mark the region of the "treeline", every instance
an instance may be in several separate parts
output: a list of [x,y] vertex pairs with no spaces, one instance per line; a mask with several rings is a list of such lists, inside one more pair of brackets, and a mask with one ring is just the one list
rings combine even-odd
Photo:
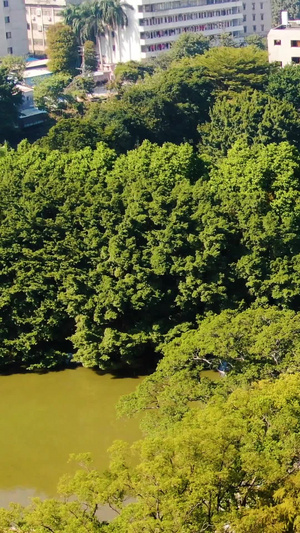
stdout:
[[[293,66],[280,69],[270,67],[263,52],[252,46],[243,49],[220,48],[177,62],[130,86],[121,86],[120,96],[89,110],[94,119],[67,119],[58,123],[47,136],[33,145],[23,142],[14,150],[6,148],[0,161],[1,215],[0,245],[1,249],[1,341],[0,366],[39,369],[65,365],[71,358],[85,365],[107,369],[152,367],[160,357],[162,343],[197,325],[209,313],[218,313],[226,309],[246,309],[252,306],[273,306],[299,312],[299,265],[300,249],[299,226],[300,162],[298,149],[299,137],[299,70]],[[127,154],[119,154],[128,140],[135,146],[138,139],[160,140],[161,147],[147,140]],[[95,129],[104,116],[107,123],[100,128],[108,144],[96,144]],[[164,142],[170,138],[178,143],[189,136],[193,142],[178,145]],[[132,128],[130,134],[122,136],[126,124]],[[118,152],[107,145],[119,145]],[[131,122],[123,117],[132,113]]]
[[[200,147],[202,154],[206,146],[208,151],[221,150],[223,154],[241,135],[245,135],[248,142],[279,142],[285,139],[298,147],[299,127],[299,72],[291,66],[281,69],[268,63],[266,52],[253,45],[242,48],[228,47],[207,48],[210,44],[203,38],[194,40],[188,35],[178,51],[175,44],[171,51],[154,60],[144,64],[132,62],[116,66],[114,87],[117,93],[104,101],[87,105],[82,117],[69,117],[75,112],[68,108],[66,97],[62,95],[58,109],[57,105],[51,106],[51,90],[48,83],[46,99],[52,111],[59,114],[60,120],[40,142],[45,149],[56,149],[67,152],[88,146],[95,147],[97,142],[102,141],[119,153],[136,148],[145,140],[161,144],[168,142],[179,144],[184,141]],[[57,89],[54,83],[54,104],[57,99]],[[62,106],[67,106],[64,112]]]
[[[0,241],[1,280],[0,313],[0,369],[21,367],[31,370],[64,366],[71,358],[89,367],[141,369],[159,363],[132,394],[119,401],[120,415],[140,414],[145,438],[130,448],[125,443],[114,443],[110,468],[103,474],[94,469],[88,456],[77,457],[83,468],[72,477],[65,477],[59,484],[60,499],[34,500],[29,507],[16,506],[0,511],[0,531],[75,533],[91,532],[146,533],[195,533],[203,530],[218,533],[299,533],[300,388],[300,235],[299,70],[293,66],[282,69],[267,65],[265,53],[251,47],[242,49],[220,48],[154,68],[152,74],[131,63],[117,71],[118,95],[106,103],[93,105],[85,117],[61,120],[45,137],[33,145],[23,141],[15,151],[6,146],[0,159],[1,218]],[[99,519],[98,509],[106,503],[119,514],[109,525]],[[229,375],[222,381],[207,380],[204,370],[217,370],[222,364]]]
[[95,151],[88,148],[72,154],[46,153],[23,142],[16,151],[11,150],[0,160],[1,178],[1,366],[22,364],[29,368],[48,368],[65,362],[71,352],[84,365],[105,368],[146,365],[165,336],[193,327],[208,312],[219,313],[222,309],[271,304],[299,311],[300,212],[300,163],[298,151],[287,143],[249,146],[241,141],[211,169],[189,144],[178,146],[167,143],[161,148],[146,141],[140,148],[119,157],[101,143]]

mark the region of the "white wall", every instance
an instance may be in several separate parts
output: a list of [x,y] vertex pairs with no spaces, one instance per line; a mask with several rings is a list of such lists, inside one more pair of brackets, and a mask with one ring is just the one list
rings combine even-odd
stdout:
[[[15,55],[26,55],[28,51],[27,31],[26,22],[25,6],[23,0],[8,0],[8,7],[4,7],[3,0],[0,0],[0,56],[4,56],[8,55],[8,48],[12,48],[12,53]],[[5,22],[5,17],[9,17],[9,22]],[[7,39],[7,35],[10,31],[11,37]]]
[[[300,24],[298,28],[272,29],[268,35],[268,42],[269,62],[279,62],[283,66],[293,63],[292,58],[299,58],[300,62],[300,46],[298,47],[291,46],[291,41],[297,41],[300,45]],[[276,44],[280,42],[280,44]]]
[[244,34],[247,35],[256,34],[266,36],[271,28],[272,16],[271,4],[271,0],[243,0],[243,16]]

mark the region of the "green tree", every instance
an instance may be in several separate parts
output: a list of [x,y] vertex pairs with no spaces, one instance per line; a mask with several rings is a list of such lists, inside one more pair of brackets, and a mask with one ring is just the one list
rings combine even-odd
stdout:
[[259,143],[267,144],[272,142],[279,143],[284,140],[288,140],[292,144],[299,147],[300,122],[298,113],[291,103],[270,97],[259,91],[246,91],[232,95],[230,92],[218,98],[210,112],[210,121],[200,127],[201,142],[205,149],[209,153],[216,159],[220,153],[225,155],[238,139],[244,139],[248,144]]
[[210,40],[206,37],[201,34],[187,33],[182,33],[179,37],[174,43],[169,54],[172,60],[176,61],[185,57],[192,57],[196,55],[201,55],[210,48]]
[[154,66],[135,61],[131,61],[124,63],[118,63],[114,71],[115,84],[117,87],[125,83],[135,83],[139,80],[144,79],[147,74],[151,75],[154,71]]
[[0,65],[0,143],[7,139],[8,140],[12,140],[18,128],[18,120],[20,113],[19,107],[22,101],[22,93],[16,88],[17,80],[10,73],[10,69]]
[[59,117],[63,116],[69,105],[74,104],[73,100],[70,96],[65,94],[65,90],[71,79],[69,75],[65,73],[57,73],[43,80],[34,87],[34,100],[37,107],[46,111],[55,117]]
[[93,127],[92,123],[78,118],[67,118],[59,121],[56,125],[52,127],[47,135],[40,141],[40,145],[44,147],[48,150],[58,150],[62,152],[69,152],[81,150],[85,147],[96,148],[97,141],[101,140],[97,129]]
[[218,91],[229,91],[241,92],[246,88],[259,89],[263,89],[267,84],[270,67],[266,52],[258,49],[255,45],[241,48],[227,47],[215,47],[211,49],[202,56],[195,58],[195,63],[205,68],[207,76],[213,81]]
[[85,41],[84,46],[83,44],[84,64],[85,70],[93,72],[93,71],[97,70],[97,60],[95,52],[95,46],[93,42],[91,41]]
[[277,68],[271,71],[268,83],[267,89],[267,93],[271,96],[288,102],[294,106],[298,111],[300,108],[300,75],[299,71],[295,65],[287,65],[282,68]]
[[8,55],[9,56],[5,56],[0,59],[0,66],[8,70],[14,77],[15,81],[17,81],[21,82],[23,79],[23,74],[26,66],[26,62],[24,58],[25,57],[20,56]]
[[47,34],[47,54],[49,58],[49,63],[48,65],[50,70],[55,73],[60,73],[68,75],[74,75],[79,64],[79,60],[76,40],[75,35],[70,27],[59,23],[49,27]]
[[267,48],[267,44],[266,39],[257,34],[250,34],[252,35],[248,35],[245,39],[246,44],[249,46],[255,46],[259,49],[262,50],[266,50]]

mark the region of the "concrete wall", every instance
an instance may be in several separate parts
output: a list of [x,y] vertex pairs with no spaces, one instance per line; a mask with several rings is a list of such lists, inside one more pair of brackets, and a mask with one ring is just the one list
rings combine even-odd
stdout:
[[[268,42],[269,62],[277,62],[284,66],[288,64],[296,63],[300,63],[300,20],[299,22],[299,27],[276,28],[271,30],[268,35]],[[296,44],[299,46],[291,46]]]
[[243,0],[243,17],[244,35],[258,34],[259,35],[266,36],[271,28],[272,19],[271,0]]
[[26,23],[25,5],[23,0],[6,0],[5,5],[3,0],[0,0],[0,58],[9,54],[13,54],[18,56],[22,56],[28,54],[28,47]]

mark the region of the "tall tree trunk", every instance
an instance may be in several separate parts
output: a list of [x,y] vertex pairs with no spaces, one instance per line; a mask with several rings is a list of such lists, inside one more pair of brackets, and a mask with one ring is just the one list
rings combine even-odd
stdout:
[[101,34],[99,37],[97,34],[96,40],[98,48],[99,57],[100,63],[100,68],[102,71],[103,67],[103,57],[101,43]]
[[117,44],[119,52],[119,62],[122,62],[122,54],[121,47],[120,32],[120,28],[121,27],[117,26],[117,34],[116,32],[117,38]]

